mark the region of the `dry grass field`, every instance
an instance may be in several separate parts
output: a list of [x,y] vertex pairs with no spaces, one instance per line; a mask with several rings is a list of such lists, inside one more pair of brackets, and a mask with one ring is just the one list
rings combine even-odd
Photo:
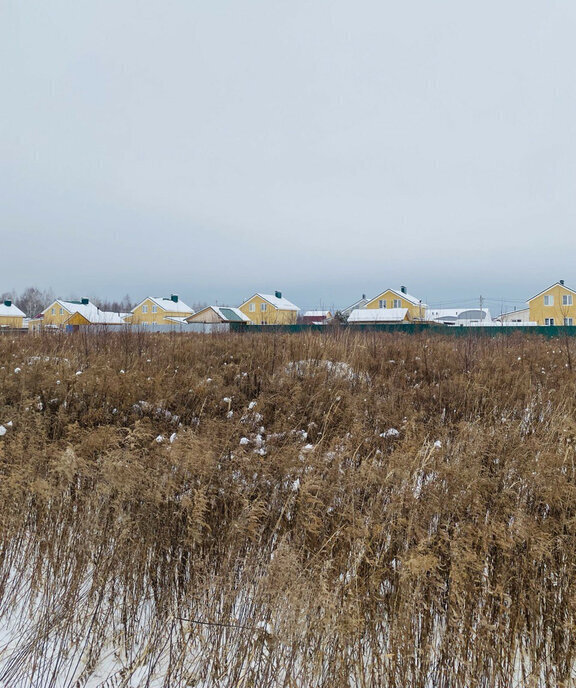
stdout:
[[559,340],[350,333],[342,335],[89,335],[0,338],[0,686],[67,687],[390,688],[558,687],[576,685],[576,379],[570,342]]

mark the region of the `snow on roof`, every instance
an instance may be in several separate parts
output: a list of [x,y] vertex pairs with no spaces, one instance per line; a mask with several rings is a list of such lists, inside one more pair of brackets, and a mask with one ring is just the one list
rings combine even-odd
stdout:
[[149,296],[144,299],[131,310],[133,312],[146,301],[149,300],[165,311],[185,314],[190,315],[194,313],[194,310],[178,298],[178,301],[174,301],[169,297],[155,297]]
[[395,294],[400,298],[404,299],[415,305],[426,307],[426,304],[423,303],[422,300],[415,297],[407,293],[402,291],[389,288],[390,289],[386,289],[377,296],[370,300],[372,301],[378,298],[387,292],[391,292]]
[[274,295],[265,294],[261,293],[256,293],[254,296],[244,302],[244,303],[248,303],[250,301],[256,296],[266,301],[272,305],[276,308],[280,310],[299,311],[299,308],[284,297],[278,297]]
[[365,306],[368,302],[369,300],[363,294],[363,297],[349,306],[343,309],[342,308],[343,312],[351,311],[356,309],[357,308],[361,308]]
[[250,318],[243,313],[238,308],[225,306],[210,306],[223,320],[228,321],[232,321],[251,322]]
[[126,324],[126,322],[120,313],[109,312],[105,311],[101,311],[97,309],[98,313],[93,313],[90,318],[86,318],[93,324],[120,325]]
[[225,322],[240,322],[251,323],[251,319],[243,313],[238,308],[226,306],[208,306],[193,314],[194,318],[189,322],[203,322],[199,316],[206,311],[213,311],[221,319]]
[[179,299],[178,301],[174,301],[170,298],[164,297],[149,297],[150,301],[151,300],[160,307],[167,311],[190,314],[194,313],[193,309]]
[[57,304],[65,310],[71,315],[77,313],[93,324],[124,324],[125,322],[123,318],[120,314],[112,312],[102,311],[94,304],[90,302],[86,304],[79,302],[67,302],[59,299],[42,311],[42,315]]
[[403,321],[406,317],[408,309],[404,308],[396,308],[368,309],[354,309],[348,318],[348,322],[355,322],[359,323],[364,322],[396,322]]
[[0,301],[0,316],[17,317],[25,317],[25,313],[21,311],[21,310],[12,303],[9,307],[3,302],[5,301]]
[[187,317],[185,316],[166,316],[164,320],[172,322],[179,324],[185,325],[188,324],[187,321]]
[[534,296],[527,300],[528,303],[541,295],[557,286],[558,286],[566,290],[575,294],[576,294],[576,291],[567,286],[559,281],[546,288]]
[[327,317],[330,315],[330,311],[324,310],[313,310],[309,311],[306,311],[303,315],[303,317]]
[[529,308],[527,307],[523,307],[510,311],[504,312],[498,315],[497,318],[499,318],[510,315],[516,315],[525,313],[529,312]]
[[451,321],[462,320],[492,320],[489,309],[485,308],[460,308],[458,309],[427,309],[425,318],[430,321],[453,320]]

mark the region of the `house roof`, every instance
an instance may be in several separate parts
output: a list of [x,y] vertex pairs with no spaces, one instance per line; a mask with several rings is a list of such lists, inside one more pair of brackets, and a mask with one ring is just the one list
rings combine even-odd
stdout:
[[233,322],[250,322],[250,319],[237,308],[229,307],[220,307],[214,306],[210,307],[215,311],[225,320]]
[[174,323],[186,325],[187,323],[187,317],[189,316],[166,316],[164,320],[172,322]]
[[404,292],[390,288],[389,287],[369,301],[373,301],[380,298],[384,293],[391,292],[395,294],[400,298],[402,298],[415,305],[425,307],[427,305],[423,303],[422,300],[415,297],[405,292]]
[[165,311],[170,312],[183,313],[189,315],[194,313],[194,310],[182,301],[181,300],[175,301],[168,297],[155,297],[149,296],[144,299],[133,308],[132,311],[133,312],[148,300],[151,301],[160,308]]
[[313,310],[309,311],[306,311],[303,315],[303,317],[327,317],[330,315],[330,311],[324,310]]
[[371,309],[362,308],[362,309],[354,309],[348,318],[348,323],[355,322],[399,322],[405,320],[408,309],[404,308],[393,308]]
[[547,288],[543,290],[534,296],[527,300],[528,303],[548,291],[557,286],[558,286],[576,295],[576,291],[568,287],[564,284],[562,284],[558,281]]
[[341,310],[343,312],[351,311],[357,308],[361,308],[367,304],[369,300],[364,296],[363,297],[354,303],[347,307]]
[[528,307],[524,307],[522,308],[518,308],[515,310],[504,312],[498,315],[496,319],[506,316],[511,315],[526,313],[529,313],[529,309]]
[[196,317],[205,311],[212,310],[225,322],[251,322],[250,318],[249,318],[237,308],[225,306],[209,306],[192,315]]
[[124,324],[125,322],[123,318],[120,314],[112,312],[102,311],[93,303],[84,304],[76,301],[65,301],[58,299],[48,306],[40,315],[43,315],[56,304],[60,306],[71,315],[78,313],[88,321],[93,324]]
[[426,320],[438,321],[443,320],[449,320],[453,321],[462,320],[492,320],[489,309],[485,308],[461,308],[459,309],[426,309]]
[[25,313],[23,312],[16,306],[12,303],[9,307],[5,305],[4,301],[0,301],[0,316],[17,317],[25,317]]
[[251,298],[244,301],[242,305],[247,303],[256,297],[258,297],[266,301],[279,310],[299,311],[300,310],[296,305],[292,303],[284,297],[277,297],[274,295],[265,294],[261,293],[255,293]]

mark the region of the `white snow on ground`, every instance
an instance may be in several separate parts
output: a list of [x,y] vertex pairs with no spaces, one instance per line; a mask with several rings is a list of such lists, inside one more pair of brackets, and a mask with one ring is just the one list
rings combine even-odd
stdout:
[[289,374],[294,373],[300,377],[312,376],[321,372],[327,372],[333,375],[337,378],[348,381],[355,381],[370,382],[370,378],[368,374],[355,372],[351,365],[345,362],[337,362],[321,359],[309,359],[307,360],[293,361],[288,363],[285,368],[285,372]]

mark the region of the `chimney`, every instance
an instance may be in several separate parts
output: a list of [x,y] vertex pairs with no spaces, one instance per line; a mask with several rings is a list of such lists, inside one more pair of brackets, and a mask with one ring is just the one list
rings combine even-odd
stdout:
[[82,297],[81,300],[82,305],[88,305],[89,303],[89,298],[85,297]]
[[365,300],[366,298],[366,294],[363,293],[362,295],[362,299]]
[[175,302],[173,303],[178,303],[179,297],[177,294],[171,294],[171,301]]
[[7,300],[4,300],[4,305],[8,307],[11,307],[12,303],[13,302],[9,299],[5,299]]
[[282,292],[278,291],[275,291],[275,296],[276,298],[281,299],[282,297]]
[[402,292],[400,293],[406,294],[407,292],[407,288],[405,286],[401,286],[400,291]]
[[563,280],[559,280],[560,285],[564,286],[564,280],[562,279]]

